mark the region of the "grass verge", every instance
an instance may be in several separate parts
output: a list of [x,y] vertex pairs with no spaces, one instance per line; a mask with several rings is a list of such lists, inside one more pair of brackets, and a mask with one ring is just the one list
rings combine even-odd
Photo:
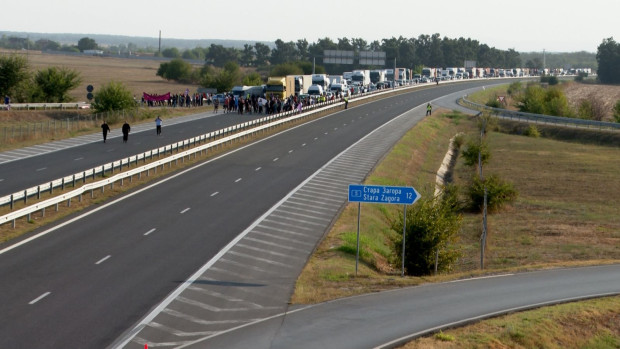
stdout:
[[[616,160],[620,155],[618,144],[593,145],[522,136],[491,131],[488,137],[491,154],[491,161],[484,169],[485,175],[496,174],[513,183],[520,195],[515,203],[504,210],[489,216],[488,223],[489,230],[484,272],[480,270],[480,237],[483,217],[478,213],[464,211],[462,228],[457,246],[463,255],[450,273],[420,278],[400,276],[400,268],[393,264],[393,243],[398,235],[390,229],[390,223],[403,208],[377,204],[363,205],[361,211],[361,239],[360,264],[357,277],[355,273],[355,240],[357,221],[357,204],[347,205],[311,258],[298,280],[296,291],[292,299],[292,303],[311,303],[396,287],[497,272],[534,270],[539,268],[614,263],[620,261],[620,222],[617,218],[620,204],[620,163]],[[471,136],[478,135],[475,118],[444,111],[442,115],[427,118],[409,131],[368,178],[366,184],[397,185],[412,185],[424,196],[432,195],[436,172],[447,149],[449,139],[459,131]],[[466,187],[474,171],[459,159],[454,168],[453,179],[462,188]],[[584,138],[597,138],[598,132],[586,130],[573,130]]]
[[620,348],[620,296],[569,303],[502,316],[460,328],[447,330],[436,334],[417,339],[401,347],[401,349],[457,349],[492,348],[548,348],[567,349],[571,348],[610,349]]

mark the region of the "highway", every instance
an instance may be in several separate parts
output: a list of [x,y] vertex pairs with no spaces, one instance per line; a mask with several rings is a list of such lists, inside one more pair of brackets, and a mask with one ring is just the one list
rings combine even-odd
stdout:
[[[149,342],[176,346],[189,345],[208,336],[223,338],[222,334],[244,325],[248,328],[257,320],[278,316],[288,309],[288,300],[297,276],[314,247],[346,201],[346,193],[339,190],[347,183],[360,182],[405,131],[423,117],[422,105],[441,96],[477,86],[488,85],[487,80],[417,91],[346,110],[266,139],[186,170],[34,233],[42,235],[26,245],[0,251],[0,348],[44,347],[49,348],[86,347],[96,348],[117,347],[138,348]],[[153,127],[146,132],[132,134],[126,147],[92,141],[88,144],[33,157],[38,163],[55,164],[67,173],[75,173],[75,157],[88,157],[91,164],[102,163],[153,148],[153,142],[171,142],[157,139]],[[217,117],[204,117],[188,122],[164,126],[164,134],[185,139],[221,127],[213,123],[228,121]],[[34,171],[34,164],[24,177],[35,177],[35,184],[50,180],[51,171]],[[21,160],[2,164],[2,174],[21,169]]]

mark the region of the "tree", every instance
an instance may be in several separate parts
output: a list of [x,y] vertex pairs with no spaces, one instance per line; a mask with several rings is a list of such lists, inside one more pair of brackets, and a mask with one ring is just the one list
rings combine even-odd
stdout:
[[254,46],[248,44],[244,44],[244,48],[242,52],[241,53],[240,62],[242,66],[246,66],[247,67],[252,66],[254,62],[254,58],[255,54],[254,53]]
[[239,60],[239,51],[233,48],[226,48],[221,45],[211,44],[211,45],[205,58],[206,63],[211,64],[217,67],[223,67],[229,62],[234,62],[236,65]]
[[294,42],[285,42],[278,38],[275,42],[276,48],[272,50],[271,55],[271,64],[279,64],[298,60],[299,56],[299,53],[296,46]]
[[136,107],[136,103],[130,90],[122,83],[112,81],[105,85],[95,93],[93,107],[98,112],[104,112],[126,110],[131,109]]
[[6,56],[2,55],[0,58],[0,97],[4,97],[6,95],[10,95],[17,86],[28,79],[30,75],[28,62],[26,57],[18,55],[12,55]]
[[193,82],[193,69],[191,64],[179,58],[175,58],[169,62],[161,63],[156,75],[161,77],[167,80],[171,80],[188,83]]
[[34,77],[34,81],[37,89],[40,93],[43,102],[67,102],[71,100],[71,98],[68,94],[69,91],[77,87],[82,81],[79,72],[68,68],[58,68],[53,66],[38,71]]
[[603,40],[603,41],[598,47],[596,58],[598,63],[598,71],[597,71],[600,82],[608,84],[616,84],[620,83],[620,44],[616,43],[612,37]]
[[[430,275],[434,269],[435,257],[438,251],[438,271],[444,271],[449,270],[460,255],[458,251],[451,249],[451,244],[456,241],[458,233],[461,228],[462,217],[454,212],[454,207],[456,207],[455,198],[445,198],[441,196],[427,198],[422,197],[416,203],[406,210],[405,243],[405,258],[404,265],[407,274],[417,276]],[[398,219],[392,222],[391,229],[402,237],[403,229],[403,218],[401,212]],[[395,248],[399,261],[402,261],[402,239],[395,242]]]
[[86,50],[94,50],[98,48],[98,46],[95,40],[87,37],[83,37],[85,38],[81,38],[78,42],[77,48],[82,52]]
[[252,72],[244,77],[242,83],[247,86],[259,86],[263,84],[263,81],[260,75],[261,74],[255,73],[257,72]]
[[172,58],[177,58],[181,57],[181,55],[179,51],[176,47],[171,47],[173,48],[166,48],[162,51],[162,55],[163,57]]
[[280,64],[273,67],[270,73],[271,76],[277,76],[298,75],[303,75],[304,71],[298,66],[294,63],[282,63],[284,64]]
[[271,54],[271,49],[266,45],[262,43],[258,42],[254,44],[255,53],[256,51],[255,64],[258,66],[266,65],[268,62],[270,58]]

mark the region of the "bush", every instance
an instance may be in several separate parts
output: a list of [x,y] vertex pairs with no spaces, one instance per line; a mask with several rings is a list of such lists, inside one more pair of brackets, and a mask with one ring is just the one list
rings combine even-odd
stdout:
[[[449,271],[461,253],[451,248],[451,244],[456,240],[458,232],[461,228],[462,217],[453,211],[449,200],[445,201],[439,197],[421,198],[412,207],[407,209],[406,215],[405,240],[405,271],[407,275],[430,275],[434,270],[436,252],[439,251],[438,260],[438,271]],[[402,237],[403,229],[403,218],[401,212],[399,219],[391,224],[392,229]],[[395,242],[395,250],[399,264],[402,263],[402,240]]]
[[477,140],[470,140],[467,144],[465,150],[462,151],[461,156],[463,157],[464,161],[467,166],[473,166],[478,164],[479,158],[479,152],[480,154],[480,159],[482,162],[482,164],[486,164],[490,158],[490,151],[487,143],[483,141]]
[[473,210],[478,210],[482,211],[484,204],[484,190],[486,185],[487,191],[487,208],[488,212],[497,212],[505,205],[514,202],[518,196],[518,192],[514,188],[512,183],[504,181],[496,175],[491,175],[482,180],[477,176],[473,177],[472,182],[468,190],[468,195],[470,202],[470,208]]
[[540,133],[536,125],[529,125],[523,134],[530,137],[536,138],[540,137]]
[[105,85],[95,93],[93,108],[98,112],[118,111],[132,109],[136,107],[136,103],[130,90],[121,83],[113,81]]
[[496,108],[502,108],[503,106],[497,98],[498,97],[491,97],[486,103],[485,105],[489,107]]
[[614,111],[613,115],[614,119],[616,122],[620,122],[620,100],[618,100],[615,105],[613,111]]
[[458,151],[461,148],[465,141],[465,137],[463,133],[459,133],[454,136],[452,146],[453,144],[453,149],[454,151]]

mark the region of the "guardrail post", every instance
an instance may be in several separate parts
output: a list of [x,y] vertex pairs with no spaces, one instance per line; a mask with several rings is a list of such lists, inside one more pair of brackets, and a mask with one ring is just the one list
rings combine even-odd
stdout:
[[41,199],[40,198],[40,194],[41,190],[40,188],[41,188],[39,184],[37,187],[37,200]]
[[65,179],[63,176],[62,180],[62,184],[61,187],[63,191],[65,188]]
[[75,181],[76,182],[75,178],[75,174],[73,174],[72,179],[72,185],[74,189],[76,185]]
[[79,202],[82,202],[82,194],[79,194]]
[[55,205],[55,211],[58,212],[59,210],[59,205],[57,202]]
[[67,207],[70,207],[71,205],[71,198],[68,198],[67,201]]
[[10,209],[12,210],[14,206],[14,196],[15,195],[11,194],[10,199]]
[[85,183],[86,179],[86,174],[85,173],[87,172],[83,171],[82,177],[83,181],[83,185]]
[[24,204],[27,204],[27,190],[24,190]]
[[45,216],[45,207],[43,207],[41,211],[42,218],[46,217]]

